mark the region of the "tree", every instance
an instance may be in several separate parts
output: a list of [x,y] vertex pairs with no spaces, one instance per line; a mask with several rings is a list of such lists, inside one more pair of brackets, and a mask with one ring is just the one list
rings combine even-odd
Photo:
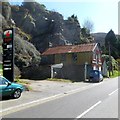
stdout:
[[106,36],[105,39],[105,43],[106,51],[108,54],[109,48],[110,46],[111,56],[113,56],[116,60],[119,56],[118,46],[119,42],[116,37],[115,33],[111,30],[110,30]]
[[73,13],[73,15],[70,16],[72,17],[68,17],[68,20],[74,22],[78,22],[77,14],[76,17]]
[[119,58],[120,58],[120,35],[118,35],[117,42],[117,46]]
[[[113,69],[116,70],[118,70],[118,63],[111,55]],[[102,60],[103,58],[106,62],[108,67],[109,67],[109,55],[107,55],[103,54],[102,56]]]
[[83,37],[89,37],[90,35],[90,34],[87,28],[81,28],[81,33]]
[[87,19],[86,19],[83,24],[83,28],[86,28],[89,32],[90,34],[92,32],[94,28],[94,24],[91,20]]

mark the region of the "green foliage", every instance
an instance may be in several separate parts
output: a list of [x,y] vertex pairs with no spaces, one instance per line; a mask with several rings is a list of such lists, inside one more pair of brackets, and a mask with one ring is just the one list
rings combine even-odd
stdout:
[[47,7],[43,4],[39,4],[39,7],[43,9],[44,11],[46,8]]
[[22,30],[18,28],[18,34],[24,39],[30,41],[32,37],[31,36],[31,35],[26,33]]
[[25,81],[20,79],[16,79],[15,82],[23,84],[31,84],[27,81]]
[[9,6],[10,5],[9,2],[2,2],[2,5],[5,6]]
[[114,32],[111,30],[110,30],[106,36],[105,39],[105,46],[108,46],[110,42],[111,45],[116,45],[117,41],[117,39]]
[[32,91],[33,90],[31,86],[30,87],[30,82],[20,79],[15,79],[14,83],[15,82],[23,85],[27,91]]
[[23,6],[29,10],[29,12],[34,13],[32,12],[37,12],[37,13],[42,10],[43,12],[46,8],[47,7],[43,4],[40,4],[35,1],[33,2],[23,2]]
[[81,33],[83,37],[89,37],[90,35],[90,31],[86,28],[81,28]]
[[111,74],[110,78],[114,78],[120,76],[120,71],[116,70],[113,71],[113,76],[111,72]]
[[116,47],[118,51],[118,55],[120,59],[120,35],[119,35],[117,40],[117,44]]
[[63,79],[53,78],[49,78],[46,80],[50,81],[63,82],[73,82],[71,80]]
[[110,53],[109,52],[109,47],[110,45],[111,55],[112,56],[116,59],[120,57],[120,51],[119,53],[120,47],[119,49],[120,43],[120,39],[117,39],[116,36],[112,30],[110,30],[106,36],[105,39],[105,44],[106,50],[103,52],[106,54]]
[[80,38],[81,42],[79,43],[90,43],[93,39],[93,38],[90,33],[90,31],[86,28],[81,28]]
[[[112,65],[114,70],[118,70],[118,63],[111,55],[112,61]],[[102,57],[102,58],[106,60],[107,65],[108,67],[110,63],[109,59],[109,55],[107,55],[103,54]]]
[[71,17],[68,17],[68,20],[72,22],[78,22],[77,14],[75,17],[74,13]]

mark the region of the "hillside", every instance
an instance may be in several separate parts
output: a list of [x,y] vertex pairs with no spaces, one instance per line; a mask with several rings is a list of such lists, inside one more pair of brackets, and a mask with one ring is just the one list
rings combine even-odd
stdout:
[[30,42],[34,44],[34,45],[40,53],[44,52],[49,46],[51,47],[61,45],[74,44],[76,41],[76,43],[80,43],[80,26],[79,22],[73,20],[73,21],[68,20],[64,20],[62,15],[60,13],[52,11],[48,11],[45,7],[44,5],[34,2],[35,3],[29,2],[24,2],[22,6],[11,6],[11,10],[12,18],[14,21],[17,27],[19,27],[25,34],[25,39],[29,40]]
[[[15,29],[15,35],[14,39],[15,47],[15,67],[16,65],[15,69],[18,68],[21,72],[22,73],[26,67],[33,66],[40,64],[40,54],[36,49],[33,44],[27,41],[26,40],[25,38],[27,34],[19,28],[17,24],[16,24],[12,18],[12,10],[11,5],[7,2],[0,2],[0,6],[2,9],[2,13],[0,13],[0,24],[2,24],[2,28],[1,26],[0,31],[2,33],[4,29],[12,27]],[[2,42],[2,38],[0,38],[0,45]]]
[[92,35],[94,38],[95,42],[100,43],[101,46],[105,46],[105,38],[107,34],[108,33],[104,33],[101,32],[97,33],[93,33]]
[[[22,78],[28,78],[33,79],[37,76],[39,78],[43,78],[41,77],[44,71],[41,65],[43,60],[41,57],[41,53],[42,53],[47,49],[50,47],[58,46],[63,45],[73,45],[77,44],[91,42],[95,42],[92,40],[94,40],[102,45],[100,46],[104,46],[106,33],[93,33],[92,36],[85,36],[83,37],[82,33],[82,29],[78,20],[77,21],[77,16],[72,15],[72,16],[68,18],[70,19],[64,20],[62,14],[58,13],[59,12],[51,11],[47,10],[45,6],[36,2],[24,2],[21,6],[15,5],[10,5],[10,3],[6,2],[0,2],[0,7],[2,8],[2,12],[0,14],[0,24],[2,24],[2,26],[0,26],[0,32],[2,33],[4,29],[12,27],[15,29],[15,41],[14,39],[15,47],[15,64],[16,68],[20,71]],[[2,38],[0,38],[0,45],[2,42]],[[36,71],[40,73],[39,75],[37,74],[36,76]]]
[[[72,18],[69,20],[64,20],[62,15],[60,13],[53,11],[48,11],[43,4],[40,4],[36,2],[24,2],[21,6],[11,5],[7,2],[0,2],[0,7],[2,8],[2,12],[0,14],[0,24],[2,24],[2,28],[1,26],[0,31],[2,34],[2,29],[4,29],[12,27],[15,29],[15,63],[16,67],[18,67],[21,72],[22,77],[27,76],[25,77],[30,76],[26,73],[32,74],[34,78],[34,71],[31,71],[31,67],[33,67],[33,65],[35,70],[39,66],[41,62],[41,58],[40,53],[44,52],[47,48],[61,45],[78,44],[80,43],[80,34],[81,30],[80,23]],[[2,39],[1,37],[0,42],[1,44]]]

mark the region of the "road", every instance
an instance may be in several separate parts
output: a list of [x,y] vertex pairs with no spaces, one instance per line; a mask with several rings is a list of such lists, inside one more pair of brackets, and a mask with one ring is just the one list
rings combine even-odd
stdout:
[[80,91],[75,92],[77,93],[69,94],[66,93],[66,96],[61,97],[54,100],[31,107],[26,109],[9,114],[5,116],[2,117],[5,118],[77,118],[118,118],[118,90],[119,92],[118,83],[119,78],[116,78],[112,79],[106,80],[100,83],[90,83],[92,87],[89,87],[91,88]]

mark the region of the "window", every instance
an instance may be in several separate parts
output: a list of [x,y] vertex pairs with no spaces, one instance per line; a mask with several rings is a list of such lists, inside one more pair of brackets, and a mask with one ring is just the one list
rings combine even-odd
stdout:
[[7,85],[8,83],[8,81],[4,78],[0,77],[0,85]]
[[73,53],[72,56],[73,62],[76,63],[77,61],[77,53]]
[[61,54],[61,62],[67,61],[66,60],[66,54]]

